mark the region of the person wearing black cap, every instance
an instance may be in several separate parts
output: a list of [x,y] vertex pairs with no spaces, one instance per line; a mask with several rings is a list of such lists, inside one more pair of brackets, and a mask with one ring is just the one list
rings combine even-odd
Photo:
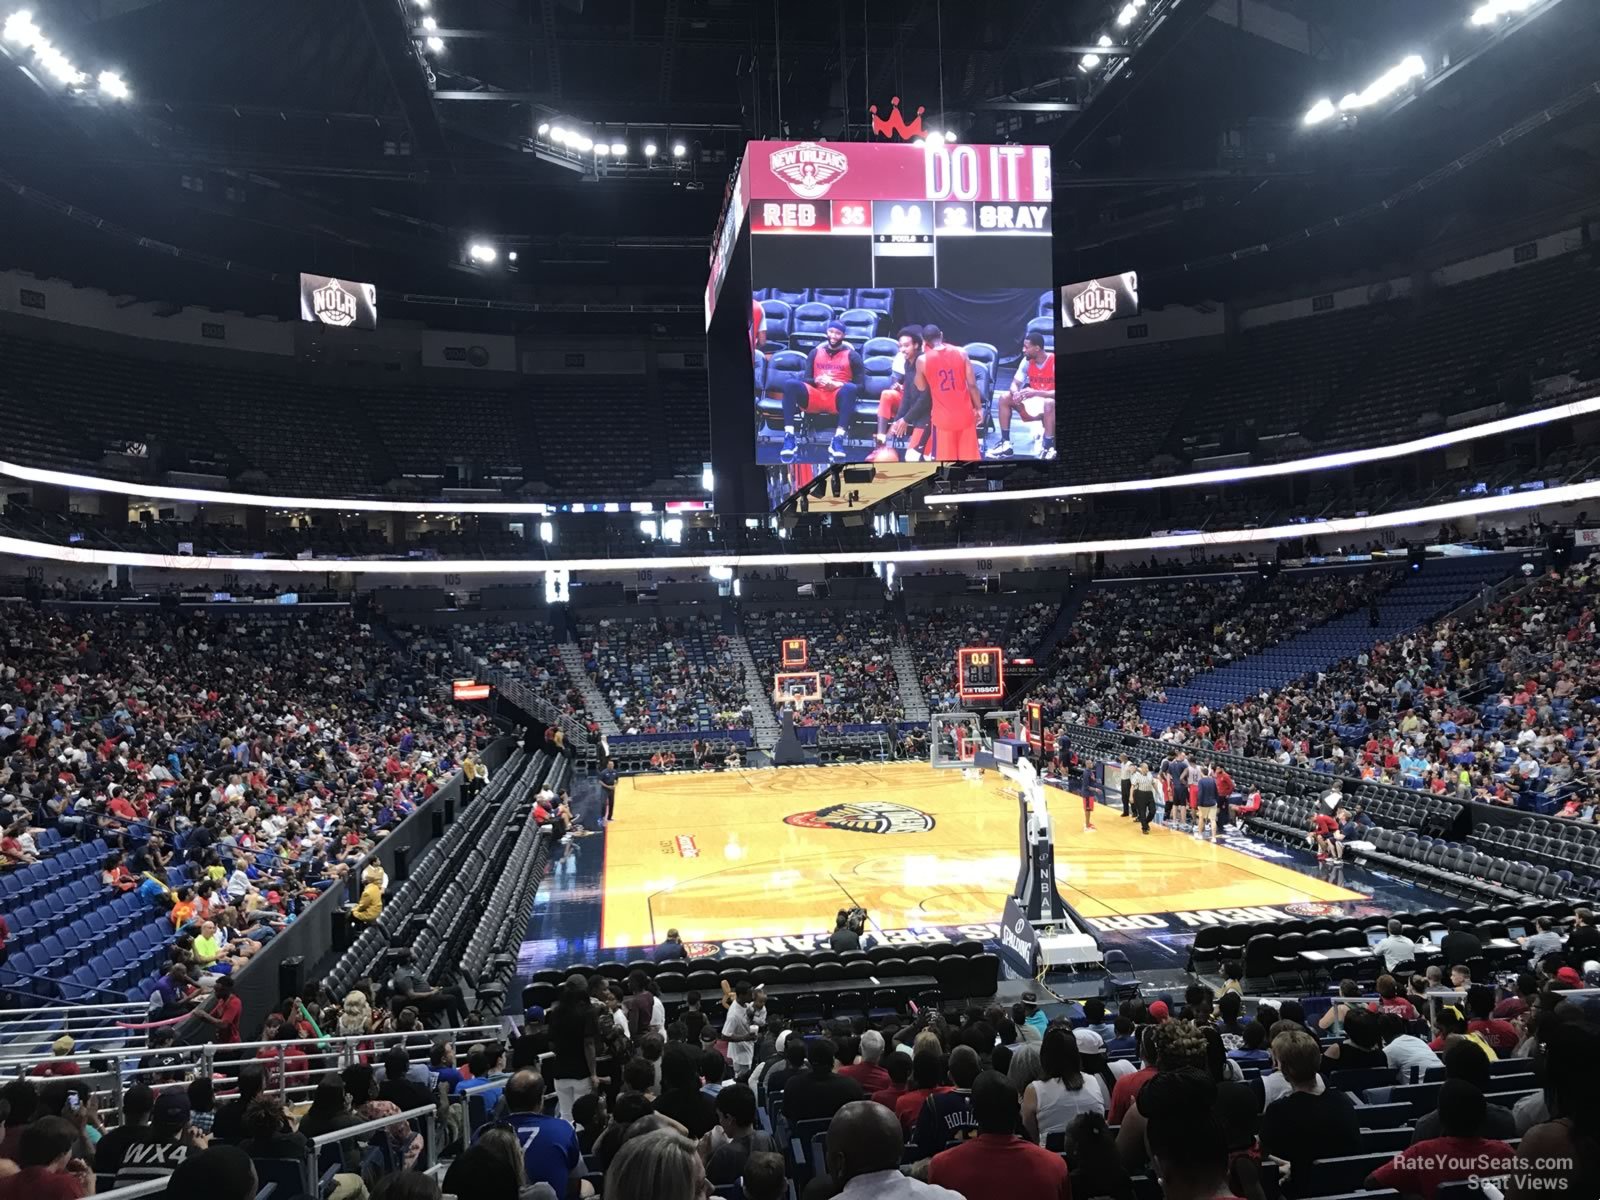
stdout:
[[191,1110],[184,1091],[166,1091],[157,1096],[149,1125],[138,1130],[128,1141],[115,1176],[115,1186],[120,1187],[169,1177],[191,1152],[204,1148],[205,1136],[196,1134],[190,1127]]
[[864,383],[864,365],[859,352],[845,340],[845,327],[835,318],[826,325],[826,340],[812,349],[807,357],[803,380],[790,380],[784,384],[782,399],[784,438],[779,458],[786,463],[795,461],[798,451],[796,432],[797,413],[807,412],[831,415],[835,420],[835,429],[828,447],[828,459],[841,462],[850,455],[845,445],[848,421],[853,417],[855,403]]
[[252,1200],[258,1190],[257,1175],[251,1158],[242,1149],[227,1145],[217,1145],[189,1155],[171,1174],[164,1196],[169,1200]]

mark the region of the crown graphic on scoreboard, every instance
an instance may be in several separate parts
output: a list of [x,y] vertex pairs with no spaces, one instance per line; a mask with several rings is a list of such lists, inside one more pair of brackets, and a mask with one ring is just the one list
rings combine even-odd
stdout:
[[897,137],[905,142],[924,136],[923,117],[925,106],[918,106],[915,119],[907,123],[899,108],[900,98],[896,96],[892,98],[890,115],[887,119],[878,117],[878,105],[871,105],[869,110],[872,115],[872,131],[874,135],[888,139]]

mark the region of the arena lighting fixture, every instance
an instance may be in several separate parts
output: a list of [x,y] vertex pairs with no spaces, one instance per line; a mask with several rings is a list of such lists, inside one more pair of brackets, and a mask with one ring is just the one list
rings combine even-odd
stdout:
[[551,130],[551,125],[547,122],[540,124],[537,128],[537,132],[539,136],[545,136],[549,134]]
[[1305,472],[1326,470],[1392,459],[1585,415],[1600,411],[1600,396],[1408,441],[1361,450],[1347,451],[1276,463],[1140,479],[1009,491],[953,494],[923,497],[925,505],[936,506],[982,503],[1005,500],[1057,498],[1241,482]]
[[672,149],[672,153],[675,158],[681,158],[685,156],[687,152],[687,148],[684,143],[678,142],[673,145]]
[[1096,54],[1090,53],[1084,55],[1080,60],[1080,69],[1086,71],[1091,70],[1099,66],[1102,60],[1100,56]]
[[7,41],[23,46],[31,51],[39,67],[63,86],[78,87],[88,82],[89,76],[77,68],[64,53],[47,38],[34,21],[31,10],[17,10],[8,17],[0,33]]
[[1540,0],[1486,0],[1469,16],[1469,24],[1476,26],[1486,26],[1506,18],[1525,12]]
[[498,253],[495,247],[486,243],[474,242],[469,245],[468,254],[472,261],[484,264],[492,264],[498,259]]
[[436,53],[442,52],[444,48],[444,43],[443,39],[437,36],[431,36],[426,39],[426,45],[429,50]]
[[625,144],[620,142],[615,142],[610,145],[610,151],[613,157],[625,157],[627,152],[627,148]]
[[[988,560],[1009,562],[1087,554],[1228,547],[1301,538],[1311,533],[1324,538],[1415,526],[1437,527],[1440,523],[1536,508],[1548,508],[1600,499],[1600,480],[1540,490],[1477,498],[1367,516],[1268,527],[1093,541],[955,547],[929,550],[722,555],[688,555],[582,559],[424,560],[267,559],[231,556],[203,557],[97,550],[0,536],[0,555],[84,565],[248,573],[324,574],[335,564],[341,573],[387,576],[464,574],[495,576],[635,570],[709,570],[713,567],[743,568],[792,567],[797,561],[821,564],[938,564]],[[779,524],[778,537],[786,539],[789,531]]]
[[422,19],[421,25],[424,30],[431,33],[437,30],[438,26],[436,19],[431,16],[427,16]]
[[1303,119],[1306,125],[1316,125],[1328,120],[1338,112],[1353,112],[1379,103],[1394,95],[1414,80],[1426,75],[1426,63],[1420,55],[1411,54],[1380,75],[1359,93],[1348,93],[1340,101],[1336,110],[1329,98],[1321,98],[1308,110]]
[[598,156],[604,157],[610,155],[610,146],[604,143],[599,143],[594,145],[594,153]]
[[655,157],[658,152],[658,148],[655,142],[646,142],[643,148],[643,152],[646,157]]
[[128,86],[116,72],[108,70],[100,72],[97,78],[97,82],[100,93],[114,99],[123,100],[128,98],[130,93]]
[[[1384,460],[1600,412],[1600,396],[1398,444],[1265,465],[1161,477],[1004,492],[943,495],[924,499],[931,506],[1038,498],[1060,498],[1250,480]],[[426,501],[410,502],[286,496],[135,483],[19,464],[0,458],[0,476],[31,483],[123,496],[142,501],[173,501],[267,509],[326,510],[353,513],[435,513],[491,515],[543,514],[549,511],[548,503]]]

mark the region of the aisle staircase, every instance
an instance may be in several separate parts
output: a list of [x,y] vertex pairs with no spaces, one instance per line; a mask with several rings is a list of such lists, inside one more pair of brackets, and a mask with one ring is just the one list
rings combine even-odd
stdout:
[[890,660],[895,672],[904,712],[904,719],[909,722],[927,722],[931,716],[929,706],[920,684],[920,674],[913,654],[909,646],[903,642],[897,642],[891,653]]
[[623,732],[615,718],[613,706],[600,691],[589,673],[585,670],[581,647],[574,641],[565,641],[558,644],[558,652],[569,678],[577,687],[583,699],[584,708],[599,725],[602,733],[608,737],[618,736]]
[[755,663],[747,641],[743,634],[735,633],[730,636],[730,648],[742,668],[745,685],[746,701],[752,715],[752,738],[758,748],[769,751],[776,745],[780,730],[763,677]]

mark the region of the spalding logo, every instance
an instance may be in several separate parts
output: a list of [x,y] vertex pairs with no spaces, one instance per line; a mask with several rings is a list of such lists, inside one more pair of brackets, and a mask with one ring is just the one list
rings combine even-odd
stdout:
[[824,196],[835,182],[848,171],[848,161],[845,153],[811,142],[804,142],[772,152],[769,157],[770,169],[799,197],[810,200]]
[[918,810],[892,802],[858,802],[834,805],[814,811],[794,814],[784,818],[785,823],[804,828],[825,828],[875,834],[898,834],[927,832],[934,827],[934,817]]

